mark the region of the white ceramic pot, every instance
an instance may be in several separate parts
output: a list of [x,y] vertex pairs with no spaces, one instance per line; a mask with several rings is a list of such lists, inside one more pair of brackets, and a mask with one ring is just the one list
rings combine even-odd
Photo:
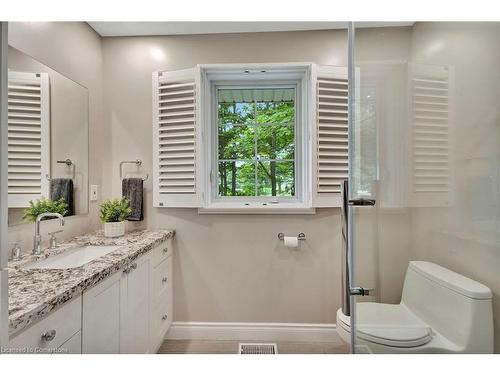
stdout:
[[123,236],[125,233],[125,221],[121,221],[123,222],[108,222],[104,223],[104,236],[107,237],[116,237]]

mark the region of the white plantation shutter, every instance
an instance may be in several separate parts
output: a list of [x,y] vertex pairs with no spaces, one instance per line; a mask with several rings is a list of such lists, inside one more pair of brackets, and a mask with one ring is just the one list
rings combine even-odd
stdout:
[[165,72],[158,72],[153,74],[153,122],[154,198],[154,207],[199,207],[201,203],[197,165],[199,141],[199,131],[197,110],[199,82],[199,68]]
[[335,207],[340,206],[341,199],[340,194],[341,181],[348,178],[348,76],[347,67],[317,66],[316,73],[316,101],[315,130],[313,134],[313,206],[318,207]]
[[451,87],[450,72],[449,67],[412,64],[410,68],[410,94],[412,134],[411,132],[412,145],[410,187],[410,206],[425,206],[429,207],[444,206],[450,204],[452,196],[452,170],[450,160],[450,122]]
[[49,81],[47,73],[25,73],[9,71],[8,78],[8,206],[14,208],[27,207],[30,200],[35,200],[43,197],[48,198],[49,183],[45,176],[49,174],[50,164],[49,146],[50,147]]

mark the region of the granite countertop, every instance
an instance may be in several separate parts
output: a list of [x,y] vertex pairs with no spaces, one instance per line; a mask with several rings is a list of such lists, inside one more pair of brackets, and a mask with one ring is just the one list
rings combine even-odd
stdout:
[[88,235],[79,236],[59,244],[57,248],[51,251],[45,250],[42,258],[46,258],[80,246],[91,245],[114,245],[122,247],[114,251],[77,268],[65,269],[24,269],[21,267],[38,259],[30,254],[24,255],[21,260],[9,262],[8,266],[9,272],[8,284],[9,304],[9,335],[13,335],[46,315],[63,304],[116,272],[141,255],[149,251],[162,242],[174,236],[174,230],[161,230],[141,230],[130,232],[119,238],[105,238],[101,230]]

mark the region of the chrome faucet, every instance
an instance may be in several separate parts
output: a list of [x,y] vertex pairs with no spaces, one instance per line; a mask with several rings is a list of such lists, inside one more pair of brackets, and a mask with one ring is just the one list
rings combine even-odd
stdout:
[[47,212],[38,215],[35,222],[35,226],[34,245],[32,253],[34,255],[39,255],[42,253],[41,246],[42,239],[40,233],[40,222],[43,218],[48,217],[55,217],[59,218],[60,225],[64,227],[65,221],[64,217],[61,214],[57,213],[53,213]]

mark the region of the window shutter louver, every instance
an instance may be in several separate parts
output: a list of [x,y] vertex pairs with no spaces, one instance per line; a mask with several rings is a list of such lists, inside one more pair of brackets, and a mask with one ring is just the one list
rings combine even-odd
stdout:
[[450,162],[450,98],[450,72],[448,67],[439,66],[417,65],[410,65],[410,73],[412,140],[412,170],[410,193],[410,205],[415,206],[430,207],[445,206],[450,204],[452,193],[452,172]]
[[153,124],[154,132],[153,136],[154,152],[154,207],[200,207],[200,196],[197,164],[199,140],[197,105],[198,101],[199,76],[197,68],[183,70],[166,72],[158,72],[153,74]]
[[49,81],[47,73],[23,73],[10,71],[8,75],[8,206],[14,208],[28,207],[30,200],[35,200],[43,197],[48,198],[49,184],[45,177],[49,172],[50,166],[49,145],[50,141],[49,110]]
[[316,97],[315,130],[313,134],[313,206],[318,207],[340,207],[340,188],[342,180],[348,179],[348,73],[346,68],[329,66],[318,66],[316,73]]

